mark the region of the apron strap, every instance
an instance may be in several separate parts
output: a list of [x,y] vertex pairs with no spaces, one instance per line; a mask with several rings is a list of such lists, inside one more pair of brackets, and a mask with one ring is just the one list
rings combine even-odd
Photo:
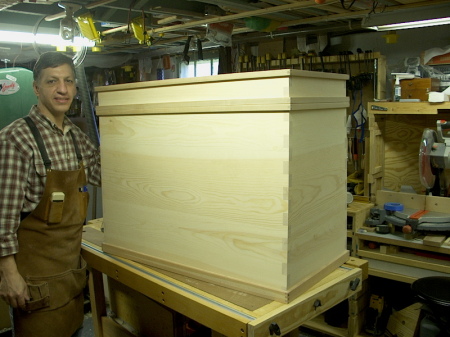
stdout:
[[75,149],[76,155],[78,160],[81,165],[82,161],[82,156],[80,151],[79,148],[78,144],[76,140],[73,132],[71,131],[73,130],[69,130],[70,133],[72,138]]
[[[42,137],[38,129],[35,124],[29,116],[25,116],[24,119],[28,125],[35,139],[42,157],[45,166],[47,170],[51,169],[51,161],[46,150]],[[77,142],[74,133],[69,129],[73,142],[73,143],[78,161],[81,165],[82,161],[82,156]]]
[[29,116],[27,116],[23,118],[25,120],[29,127],[34,137],[37,144],[46,168],[47,170],[51,169],[51,160],[50,160],[43,141],[41,134],[32,120]]

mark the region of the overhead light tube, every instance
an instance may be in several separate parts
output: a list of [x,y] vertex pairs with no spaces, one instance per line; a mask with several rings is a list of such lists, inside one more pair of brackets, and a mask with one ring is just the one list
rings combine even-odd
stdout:
[[421,20],[419,21],[405,22],[390,24],[375,26],[370,26],[366,28],[373,29],[379,31],[387,31],[405,29],[417,28],[430,27],[434,26],[450,24],[450,18],[437,18],[439,19]]
[[23,43],[30,44],[34,43],[42,45],[61,46],[85,46],[90,47],[95,46],[95,42],[83,37],[75,36],[73,41],[67,40],[63,40],[60,35],[50,34],[35,34],[24,32],[6,31],[0,30],[0,42],[12,43],[16,44],[19,43]]
[[405,29],[428,27],[450,24],[450,3],[446,2],[446,3],[429,6],[419,9],[415,8],[411,8],[404,10],[396,10],[379,13],[372,13],[362,19],[361,27],[381,31],[389,31]]

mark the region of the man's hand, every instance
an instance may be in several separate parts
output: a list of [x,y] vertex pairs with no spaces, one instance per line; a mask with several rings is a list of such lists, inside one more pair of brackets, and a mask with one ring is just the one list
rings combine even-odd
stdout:
[[28,289],[26,283],[23,278],[18,272],[14,257],[13,255],[9,255],[11,256],[0,257],[0,296],[6,303],[14,308],[25,308],[25,302],[30,299],[28,293]]

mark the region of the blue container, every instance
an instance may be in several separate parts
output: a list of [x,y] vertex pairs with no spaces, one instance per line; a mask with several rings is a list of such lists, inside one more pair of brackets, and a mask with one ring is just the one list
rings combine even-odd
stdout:
[[28,114],[32,105],[37,104],[37,98],[33,90],[33,76],[32,71],[24,68],[4,68],[0,70],[0,129],[11,123],[11,122]]

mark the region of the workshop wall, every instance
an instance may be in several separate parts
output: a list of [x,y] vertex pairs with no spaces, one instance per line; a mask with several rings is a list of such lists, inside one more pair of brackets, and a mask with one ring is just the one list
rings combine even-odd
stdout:
[[387,68],[386,73],[388,78],[386,82],[387,88],[387,98],[391,98],[392,88],[390,81],[392,78],[390,74],[394,72],[405,72],[404,60],[407,58],[420,57],[423,52],[432,48],[444,48],[450,46],[450,29],[445,25],[441,26],[413,29],[400,30],[396,32],[398,36],[397,43],[387,43],[385,38],[386,32],[375,32],[355,34],[331,38],[329,45],[329,52],[333,54],[338,54],[339,52],[349,50],[355,52],[357,48],[379,52],[386,57]]
[[[450,45],[450,29],[446,29],[447,26],[437,26],[435,27],[402,30],[396,31],[397,39],[396,43],[388,43],[386,36],[387,32],[366,32],[344,35],[330,38],[324,52],[329,55],[339,55],[340,53],[349,51],[356,55],[358,49],[365,51],[369,50],[377,52],[386,57],[386,72],[387,76],[386,81],[386,98],[390,100],[393,89],[391,83],[392,77],[390,74],[394,72],[406,72],[405,59],[410,58],[418,58],[427,50],[433,48],[440,48],[444,49]],[[249,55],[257,53],[264,56],[270,54],[273,60],[283,51],[289,59],[297,48],[297,36],[288,36],[284,38],[269,39],[238,46],[235,51],[234,64],[235,71],[238,71],[238,55],[245,53]],[[173,67],[178,67],[181,56],[171,56],[172,69],[164,69],[163,73],[165,79],[177,77],[179,72]],[[161,62],[161,58],[152,59],[152,67],[151,72],[148,76],[149,81],[158,79],[158,66]],[[198,56],[192,50],[189,54],[192,60],[196,60]],[[208,51],[204,57],[208,57]]]

